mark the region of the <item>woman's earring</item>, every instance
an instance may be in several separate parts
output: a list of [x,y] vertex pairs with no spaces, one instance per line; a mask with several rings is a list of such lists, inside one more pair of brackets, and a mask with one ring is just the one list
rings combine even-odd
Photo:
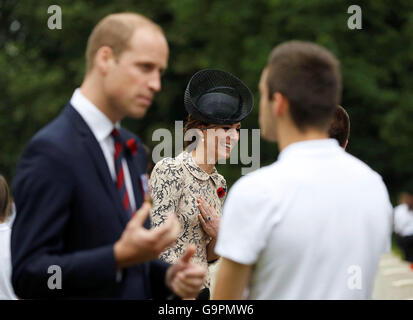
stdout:
[[201,141],[204,142],[204,138],[202,138]]

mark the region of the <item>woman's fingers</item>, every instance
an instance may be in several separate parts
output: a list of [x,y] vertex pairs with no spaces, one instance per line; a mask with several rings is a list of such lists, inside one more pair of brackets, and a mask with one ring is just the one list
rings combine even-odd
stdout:
[[207,210],[209,214],[213,214],[216,215],[215,207],[211,204],[207,203],[202,197],[201,200],[202,198],[201,203],[202,201],[203,205]]
[[207,210],[207,209],[202,202],[199,202],[198,205],[198,207],[204,219],[207,219],[208,215],[209,217]]
[[204,230],[206,230],[208,226],[207,226],[206,222],[203,217],[202,215],[198,214],[198,217]]
[[213,231],[212,229],[211,231],[211,226],[205,221],[203,217],[199,214],[198,217],[200,221],[202,227],[206,234],[211,237],[211,235]]
[[206,222],[210,222],[212,220],[219,220],[219,216],[216,211],[213,205],[209,205],[201,196],[197,201],[198,203],[198,207],[203,217],[206,221]]

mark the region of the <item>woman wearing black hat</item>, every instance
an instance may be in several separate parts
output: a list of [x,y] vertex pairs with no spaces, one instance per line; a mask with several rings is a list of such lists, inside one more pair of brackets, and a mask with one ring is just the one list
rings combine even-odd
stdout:
[[[185,129],[185,140],[192,135],[192,141],[185,141],[185,150],[175,158],[165,158],[157,163],[152,172],[151,179],[151,193],[153,204],[151,214],[152,226],[157,227],[165,221],[169,213],[176,213],[181,225],[181,232],[174,246],[162,253],[160,258],[172,264],[182,256],[188,244],[194,244],[197,249],[192,261],[206,267],[219,258],[214,252],[215,244],[218,232],[221,209],[226,193],[226,182],[223,176],[218,173],[215,166],[219,159],[226,159],[230,157],[231,150],[239,140],[239,132],[242,120],[251,112],[253,105],[253,96],[249,89],[237,78],[229,73],[218,70],[203,70],[196,73],[189,82],[185,92],[185,107],[189,114]],[[205,281],[205,286],[198,299],[208,299],[211,279],[208,271]]]

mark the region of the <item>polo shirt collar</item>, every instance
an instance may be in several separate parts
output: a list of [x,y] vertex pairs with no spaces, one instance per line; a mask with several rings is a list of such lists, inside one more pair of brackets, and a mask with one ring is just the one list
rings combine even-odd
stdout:
[[329,139],[325,139],[309,140],[297,142],[293,143],[289,145],[281,151],[277,159],[280,160],[291,157],[294,157],[298,155],[308,155],[323,154],[328,153],[332,151],[342,150],[344,153],[344,151],[338,144],[338,140],[330,138]]
[[181,155],[183,162],[185,166],[192,175],[198,179],[205,181],[211,178],[215,184],[216,185],[220,185],[220,182],[219,175],[215,167],[214,166],[213,173],[209,174],[202,170],[196,163],[193,158],[191,154],[185,151],[183,151]]
[[75,109],[80,114],[91,130],[99,143],[101,142],[109,136],[114,128],[120,128],[120,122],[118,122],[114,125],[110,119],[88,99],[82,94],[79,88],[77,88],[74,93],[70,101],[70,102]]

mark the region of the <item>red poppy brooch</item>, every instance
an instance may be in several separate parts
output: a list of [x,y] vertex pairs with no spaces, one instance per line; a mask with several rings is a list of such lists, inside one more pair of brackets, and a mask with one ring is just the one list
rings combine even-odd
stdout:
[[223,198],[225,196],[226,192],[226,188],[220,187],[221,188],[217,189],[217,194],[219,198]]
[[126,145],[131,153],[135,156],[136,155],[137,155],[138,150],[138,146],[135,139],[132,138],[126,141]]

